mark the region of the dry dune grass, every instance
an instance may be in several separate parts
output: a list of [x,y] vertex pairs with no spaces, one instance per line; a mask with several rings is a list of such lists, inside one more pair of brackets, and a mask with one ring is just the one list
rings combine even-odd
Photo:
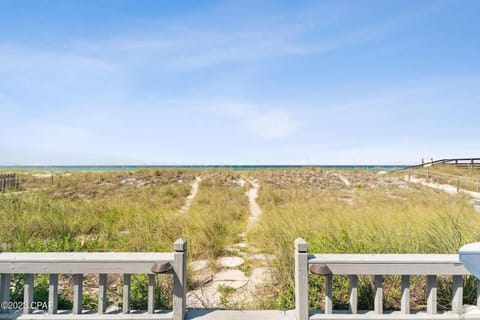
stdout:
[[239,235],[245,227],[248,214],[248,200],[245,194],[246,189],[238,184],[239,175],[232,172],[215,171],[205,174],[206,178],[200,183],[199,191],[188,212],[182,217],[185,228],[185,235],[189,241],[189,246],[192,257],[199,258],[214,258],[225,252],[227,246],[235,242],[239,239]]
[[[3,223],[0,231],[1,249],[15,251],[170,251],[174,240],[181,236],[188,238],[190,257],[212,259],[225,253],[230,245],[240,240],[239,234],[246,229],[249,205],[245,193],[250,185],[239,183],[240,174],[232,171],[216,171],[206,172],[155,170],[129,173],[75,173],[49,178],[32,178],[30,174],[24,174],[24,193],[3,194],[0,198],[0,217]],[[350,182],[348,187],[334,172],[318,169],[266,170],[243,172],[243,176],[259,179],[260,185],[258,202],[263,212],[257,224],[247,235],[250,246],[277,255],[275,266],[277,270],[275,282],[259,300],[262,308],[293,308],[293,241],[297,236],[308,240],[310,252],[329,253],[455,253],[462,244],[480,240],[480,218],[465,198],[406,183],[393,174],[381,175],[365,172],[343,171],[339,173]],[[385,303],[387,308],[399,308],[399,277],[387,277],[385,281]],[[345,277],[335,277],[335,301],[339,307],[347,304],[348,281]],[[319,308],[323,297],[323,280],[319,277],[311,277],[311,307]],[[191,188],[192,182],[199,173],[203,176],[198,193],[187,212],[179,213]],[[424,277],[416,277],[412,300],[415,307],[423,309],[425,281]],[[361,307],[371,306],[372,279],[365,277],[361,279],[360,299]],[[450,279],[443,277],[440,282],[439,301],[442,306],[448,306]],[[474,296],[474,281],[468,279],[465,285],[466,303]]]
[[[302,237],[308,241],[309,252],[324,253],[456,253],[462,244],[480,240],[480,218],[474,211],[473,207],[461,196],[451,196],[439,191],[414,186],[410,187],[405,183],[394,178],[375,176],[371,174],[350,172],[346,176],[353,182],[351,186],[340,191],[326,189],[321,187],[309,188],[302,186],[293,187],[279,181],[281,188],[267,179],[261,187],[258,201],[264,212],[261,221],[248,238],[254,245],[278,256],[277,293],[277,300],[269,302],[278,307],[291,308],[293,302],[292,291],[293,249],[292,244],[295,238]],[[386,306],[394,308],[399,306],[399,279],[390,276],[385,283]],[[336,289],[335,293],[336,303],[344,306],[348,304],[348,283],[345,277],[335,277]],[[312,307],[320,307],[323,295],[322,279],[312,276]],[[364,278],[362,282],[360,302],[363,307],[372,306],[371,296],[372,284],[371,279]],[[421,307],[424,301],[423,292],[416,292],[414,307]],[[425,288],[424,278],[417,278],[415,288]],[[440,297],[441,303],[448,306],[448,299]],[[443,296],[448,297],[447,291],[442,291]]]

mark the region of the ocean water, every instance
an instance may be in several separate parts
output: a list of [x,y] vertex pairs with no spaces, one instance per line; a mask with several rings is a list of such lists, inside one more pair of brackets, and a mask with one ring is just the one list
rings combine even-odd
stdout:
[[0,170],[5,171],[30,171],[53,172],[71,172],[75,171],[86,172],[124,171],[133,171],[143,169],[149,169],[166,170],[170,169],[187,170],[223,170],[244,171],[249,170],[276,169],[287,170],[289,169],[316,168],[342,170],[354,170],[377,171],[388,171],[402,169],[408,166],[406,165],[182,165],[127,165],[123,166],[119,165],[109,166],[92,166],[0,166]]

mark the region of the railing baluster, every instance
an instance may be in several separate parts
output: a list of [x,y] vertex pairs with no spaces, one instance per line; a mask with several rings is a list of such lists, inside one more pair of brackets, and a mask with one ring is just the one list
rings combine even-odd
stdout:
[[155,274],[149,274],[148,285],[148,312],[149,314],[153,314],[155,309]]
[[129,274],[124,274],[123,281],[123,313],[129,313],[130,311],[130,293],[131,279],[131,275]]
[[458,313],[462,312],[463,298],[463,277],[460,275],[455,275],[451,278],[453,278],[453,283],[452,287],[453,291],[452,298],[452,311]]
[[81,314],[82,312],[82,307],[83,287],[83,275],[81,274],[74,274],[73,277],[73,313],[76,314]]
[[431,314],[436,314],[437,312],[437,276],[435,275],[427,275],[427,312]]
[[5,274],[0,274],[0,313],[5,313],[9,311],[8,308],[8,303],[10,300],[10,274],[9,274],[3,273]]
[[378,314],[382,314],[383,312],[383,287],[382,289],[383,276],[381,275],[375,275],[375,291],[374,308],[374,312]]
[[401,293],[402,291],[401,300],[401,313],[404,314],[410,314],[410,297],[409,280],[410,280],[408,275],[402,275],[401,278]]
[[476,295],[477,303],[477,307],[479,307],[480,309],[480,281],[478,278],[477,281],[477,290]]
[[24,299],[23,304],[24,302],[24,306],[23,313],[28,314],[32,312],[33,299],[34,281],[34,275],[32,274],[25,274],[24,277]]
[[98,302],[98,313],[101,314],[105,313],[108,301],[107,298],[107,274],[100,274],[99,277],[99,281]]
[[356,275],[350,275],[349,279],[350,279],[349,300],[349,310],[352,314],[356,314],[357,313],[358,301],[358,276]]
[[48,313],[51,314],[55,314],[57,313],[58,301],[58,274],[50,274],[49,277],[49,288],[48,309]]
[[329,275],[325,275],[325,314],[330,314],[332,313],[333,305],[333,298],[332,300],[333,292],[333,275],[331,274],[327,274]]

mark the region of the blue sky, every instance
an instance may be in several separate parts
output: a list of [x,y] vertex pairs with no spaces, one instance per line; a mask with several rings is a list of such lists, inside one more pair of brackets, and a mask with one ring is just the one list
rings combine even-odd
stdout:
[[0,165],[147,164],[383,164],[416,163],[422,158],[439,158],[461,156],[479,156],[480,140],[477,134],[480,122],[480,1],[150,1],[138,0],[86,1],[0,0]]

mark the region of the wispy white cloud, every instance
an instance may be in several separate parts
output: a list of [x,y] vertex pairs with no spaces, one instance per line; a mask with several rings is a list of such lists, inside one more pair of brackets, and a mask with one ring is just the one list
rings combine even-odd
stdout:
[[[102,39],[73,39],[63,44],[61,49],[41,50],[26,47],[22,48],[0,43],[2,58],[11,68],[21,68],[29,66],[22,57],[26,55],[35,56],[35,61],[42,61],[44,66],[55,64],[66,66],[68,71],[73,67],[111,71],[124,67],[148,66],[152,68],[186,70],[208,67],[229,63],[237,63],[266,60],[272,58],[295,55],[321,54],[383,38],[396,31],[408,26],[411,22],[445,6],[442,1],[441,5],[429,6],[382,21],[351,26],[351,28],[338,28],[343,24],[347,23],[350,16],[348,12],[332,14],[332,8],[316,11],[316,18],[299,21],[283,18],[269,19],[268,23],[256,24],[252,27],[228,28],[223,30],[209,26],[199,26],[194,23],[185,23],[180,27],[173,25],[159,25],[150,30]],[[311,33],[316,33],[315,41],[308,40]],[[305,15],[305,13],[293,12],[293,15]]]
[[223,102],[214,101],[213,103],[204,102],[199,104],[204,106],[206,112],[228,119],[233,120],[237,128],[255,138],[263,140],[280,140],[291,137],[300,129],[302,125],[293,112],[285,108],[261,105],[241,103]]
[[[139,31],[123,36],[117,35],[102,39],[71,39],[56,47],[45,47],[41,49],[13,43],[0,43],[0,74],[4,80],[0,85],[0,90],[5,92],[28,89],[37,90],[59,89],[71,92],[75,90],[96,92],[95,88],[101,88],[98,93],[102,94],[113,86],[119,94],[126,90],[118,83],[136,76],[146,69],[161,72],[171,72],[194,71],[226,64],[233,64],[237,66],[254,64],[257,68],[263,68],[262,62],[281,57],[320,54],[333,51],[385,37],[389,34],[408,25],[413,20],[429,14],[434,10],[428,6],[413,12],[400,14],[393,19],[374,23],[367,23],[349,28],[337,28],[350,18],[347,8],[338,5],[343,10],[302,8],[299,12],[288,13],[303,19],[288,19],[279,15],[263,23],[256,22],[252,27],[242,24],[241,27],[221,29],[206,25],[199,26],[193,22],[184,24],[180,27],[173,25],[157,25],[148,31]],[[314,17],[307,18],[310,11],[315,11]],[[314,41],[308,36],[315,33]]]
[[268,139],[279,139],[288,137],[292,135],[298,128],[300,124],[294,119],[293,115],[288,112],[281,110],[270,110],[266,112],[251,119],[247,121],[247,127],[253,132],[259,135],[260,137]]

